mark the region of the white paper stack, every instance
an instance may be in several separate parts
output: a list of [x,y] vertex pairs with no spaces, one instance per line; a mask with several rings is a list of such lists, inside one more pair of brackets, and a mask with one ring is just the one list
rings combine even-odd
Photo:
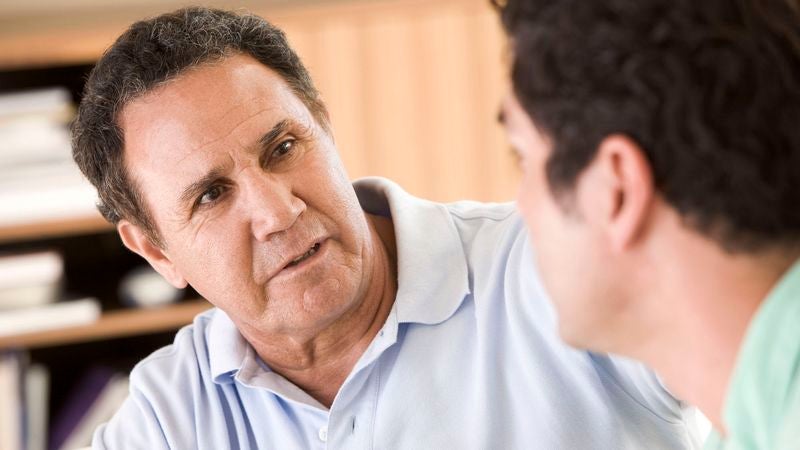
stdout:
[[0,256],[0,317],[2,317],[3,311],[41,305],[53,302],[58,298],[60,285],[63,277],[64,266],[62,257],[54,250],[34,253]]
[[74,113],[69,92],[61,87],[41,90],[0,95],[0,226],[14,226],[43,221],[85,217],[89,214],[95,214],[96,191],[80,172],[72,160],[68,123]]
[[59,302],[42,306],[25,308],[5,311],[0,312],[0,337],[18,334],[28,333],[88,324],[97,320],[101,314],[101,308],[98,300],[93,298]]

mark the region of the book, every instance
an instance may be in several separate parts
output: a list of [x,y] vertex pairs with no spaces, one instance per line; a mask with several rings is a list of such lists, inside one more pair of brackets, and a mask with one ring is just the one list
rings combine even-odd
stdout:
[[110,420],[128,396],[129,388],[129,380],[128,376],[121,374],[114,374],[99,394],[97,398],[88,409],[61,446],[60,450],[74,450],[80,448],[89,447],[95,430],[102,424]]
[[[0,190],[0,226],[22,226],[31,223],[82,218],[95,216],[100,217],[96,207],[97,201],[97,193],[94,187],[86,180],[78,177],[77,181],[67,181],[60,183],[52,180],[36,183],[31,181],[28,185],[17,188],[7,186]],[[77,166],[73,170],[78,172]]]
[[25,394],[25,417],[24,450],[46,450],[47,440],[47,429],[49,409],[49,393],[50,379],[49,370],[41,364],[32,364],[24,372]]
[[61,256],[55,251],[40,252],[0,256],[0,289],[12,286],[27,285],[53,282],[59,279],[63,273],[63,262]]
[[0,161],[0,174],[13,176],[15,168],[36,164],[63,164],[71,162],[71,151],[69,131],[65,125],[43,117],[31,117],[7,122],[0,121],[0,147],[3,157]]
[[0,121],[16,118],[21,116],[36,115],[42,115],[53,116],[63,121],[69,120],[69,118],[72,114],[72,101],[70,93],[68,89],[61,87],[51,87],[49,88],[37,89],[0,94]]
[[[81,441],[90,426],[90,422],[95,420],[97,416],[105,415],[97,413],[101,409],[107,410],[114,399],[118,400],[122,387],[121,376],[111,368],[103,366],[94,366],[89,369],[79,380],[75,387],[70,392],[65,402],[53,419],[48,448],[54,450],[65,448],[73,442]],[[124,394],[127,395],[127,377],[123,376],[124,384]],[[76,444],[77,448],[86,444]]]
[[53,302],[57,299],[64,270],[63,259],[60,254],[54,251],[46,251],[33,253],[0,256],[0,310],[32,306]]
[[99,301],[93,297],[76,300],[59,302],[42,306],[38,306],[19,309],[0,311],[0,336],[6,336],[88,324],[94,322],[100,317],[101,309]]
[[23,426],[21,414],[22,408],[20,372],[21,366],[19,355],[12,352],[0,353],[0,450],[17,450],[21,448],[23,441]]
[[4,180],[7,175],[13,175],[14,169],[31,163],[52,162],[66,163],[71,161],[70,137],[67,124],[74,115],[74,108],[69,90],[63,88],[49,88],[0,94],[0,153],[3,157],[0,161],[0,174]]

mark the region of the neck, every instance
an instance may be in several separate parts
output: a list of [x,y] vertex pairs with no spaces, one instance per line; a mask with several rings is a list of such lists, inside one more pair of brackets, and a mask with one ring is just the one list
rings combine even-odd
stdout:
[[778,255],[734,256],[721,251],[713,245],[700,246],[695,243],[688,252],[686,248],[660,249],[661,258],[652,267],[659,267],[657,276],[651,277],[650,298],[644,303],[649,311],[640,313],[638,317],[648,317],[640,323],[640,340],[621,352],[645,361],[660,375],[670,390],[679,398],[698,407],[709,419],[718,431],[725,433],[723,417],[724,404],[739,350],[749,325],[760,305],[797,256]]
[[385,323],[395,299],[397,287],[395,240],[391,220],[384,218],[368,215],[370,235],[369,256],[364,261],[366,287],[354,309],[321,332],[311,337],[289,337],[281,341],[279,349],[272,346],[265,351],[257,349],[258,354],[274,370],[302,389],[322,404],[330,408],[340,388],[361,356]]

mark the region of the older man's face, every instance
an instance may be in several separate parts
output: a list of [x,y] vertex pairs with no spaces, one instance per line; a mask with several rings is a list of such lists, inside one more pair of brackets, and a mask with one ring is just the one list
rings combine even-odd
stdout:
[[169,266],[203,296],[228,313],[241,328],[277,333],[313,333],[318,331],[353,309],[365,290],[363,253],[368,239],[368,226],[330,137],[279,75],[250,57],[238,55],[192,70],[128,105],[120,117],[125,139],[125,164],[135,183],[139,186],[163,240],[164,261],[154,261]]

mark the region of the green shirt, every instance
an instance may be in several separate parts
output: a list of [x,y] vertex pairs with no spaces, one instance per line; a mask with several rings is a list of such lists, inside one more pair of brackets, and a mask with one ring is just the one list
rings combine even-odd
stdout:
[[723,440],[714,431],[705,445],[707,450],[800,450],[800,260],[782,278],[760,307],[748,328],[732,376],[723,411],[723,419],[729,435]]

